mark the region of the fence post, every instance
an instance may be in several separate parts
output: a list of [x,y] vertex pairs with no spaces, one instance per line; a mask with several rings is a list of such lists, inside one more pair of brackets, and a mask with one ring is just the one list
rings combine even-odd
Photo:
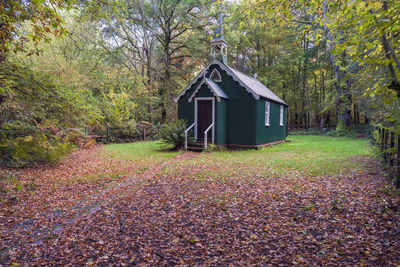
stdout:
[[394,132],[392,132],[394,131],[390,132],[389,144],[388,159],[389,166],[394,166],[394,153],[392,152],[392,148],[394,148]]
[[398,188],[400,185],[400,135],[398,135],[397,138],[397,151],[396,162],[395,183]]
[[377,127],[378,132],[378,136],[377,139],[374,140],[375,144],[378,144],[378,142],[381,137],[381,133],[382,131],[380,127]]
[[382,139],[384,139],[383,142],[383,158],[385,163],[387,160],[387,148],[388,134],[388,130],[386,129],[382,130],[384,131],[384,135],[383,133],[384,138]]

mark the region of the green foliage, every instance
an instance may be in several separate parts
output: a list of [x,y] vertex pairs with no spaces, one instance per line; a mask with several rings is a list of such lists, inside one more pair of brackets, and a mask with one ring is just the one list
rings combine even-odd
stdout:
[[[2,63],[10,51],[12,52],[23,51],[29,55],[33,53],[40,53],[39,49],[32,50],[27,48],[26,45],[29,42],[33,42],[35,48],[40,41],[48,41],[49,34],[59,36],[65,32],[63,25],[63,21],[57,12],[57,8],[69,8],[73,0],[57,0],[50,2],[33,0],[21,1],[9,0],[11,1],[2,1],[0,8],[1,27],[0,32],[1,39],[0,46],[0,63]],[[30,24],[36,29],[29,33],[23,31],[21,24],[25,23]]]
[[72,150],[73,146],[67,143],[63,143],[57,138],[49,139],[43,134],[37,134],[33,136],[18,137],[14,139],[7,139],[4,134],[3,134],[0,140],[0,152],[1,160],[0,164],[15,167],[21,167],[35,163],[46,162],[54,163],[61,159],[66,154]]
[[83,132],[79,130],[70,130],[72,131],[68,131],[64,138],[64,142],[65,142],[73,144],[78,147],[82,147],[85,143],[86,141],[86,134]]
[[19,121],[14,121],[10,122],[6,122],[1,125],[2,127],[0,130],[0,134],[1,136],[5,136],[10,139],[14,138],[27,136],[32,135],[34,135],[38,131],[37,127],[34,126],[25,122]]
[[310,129],[294,130],[289,132],[290,135],[321,135],[321,130],[319,129],[312,128]]
[[182,120],[178,120],[177,122],[173,122],[163,125],[160,131],[160,138],[164,144],[170,145],[174,145],[174,149],[179,149],[183,147],[185,143],[185,138],[186,122]]
[[131,123],[133,122],[134,111],[136,106],[137,105],[133,102],[132,95],[127,92],[126,89],[121,89],[120,93],[116,93],[112,88],[107,94],[103,94],[104,99],[103,104],[103,108],[106,122],[113,126],[124,126],[124,124]]
[[336,130],[336,131],[341,132],[345,132],[350,130],[350,127],[347,125],[346,125],[345,121],[341,120],[340,120],[337,125]]
[[330,131],[329,131],[324,134],[325,136],[336,137],[356,137],[356,133],[354,131],[346,130],[332,130]]
[[345,129],[337,130],[339,129],[329,131],[324,134],[325,136],[338,137],[347,137],[352,138],[361,137],[365,138],[366,137],[370,137],[372,133],[371,132],[370,126],[365,124],[359,124],[361,125],[356,125],[350,128],[351,127],[346,127]]
[[25,66],[13,59],[6,62],[0,69],[0,75],[3,79],[0,84],[4,92],[2,96],[3,101],[0,106],[0,112],[3,114],[1,122],[16,121],[23,123],[33,125],[50,123],[55,126],[59,126],[84,125],[94,119],[99,120],[99,116],[97,107],[91,104],[92,98],[91,93],[85,90],[71,88],[66,84],[59,81],[55,78],[44,73],[31,69],[30,66]]

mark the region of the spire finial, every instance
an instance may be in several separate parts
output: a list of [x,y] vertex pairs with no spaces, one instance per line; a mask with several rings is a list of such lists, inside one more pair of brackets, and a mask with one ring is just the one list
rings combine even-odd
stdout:
[[217,22],[217,26],[215,29],[214,35],[212,40],[211,41],[211,60],[217,59],[226,64],[227,64],[227,43],[224,36],[223,25],[222,4],[220,0],[218,0],[219,5],[219,9]]

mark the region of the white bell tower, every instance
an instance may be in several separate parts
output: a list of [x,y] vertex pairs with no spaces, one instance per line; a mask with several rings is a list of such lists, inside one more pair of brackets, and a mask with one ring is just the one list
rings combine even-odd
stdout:
[[223,26],[223,21],[221,9],[220,10],[218,18],[218,25],[215,31],[213,38],[210,42],[211,46],[211,61],[216,60],[218,60],[223,63],[227,65],[227,52],[228,44],[224,37]]

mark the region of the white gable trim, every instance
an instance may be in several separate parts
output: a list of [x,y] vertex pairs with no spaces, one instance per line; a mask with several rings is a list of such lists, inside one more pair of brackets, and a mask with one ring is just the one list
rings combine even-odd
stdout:
[[200,77],[204,77],[206,72],[206,71],[210,65],[209,65],[201,71],[192,81],[174,100],[174,102],[178,102],[178,101],[186,92],[188,90],[197,82]]
[[223,64],[217,61],[215,62],[217,63],[213,63],[218,65],[222,68],[221,69],[225,70],[228,75],[230,76],[244,88],[245,88],[248,93],[252,94],[255,100],[261,99],[259,98],[261,97],[252,90],[237,77],[230,69]]
[[196,89],[193,93],[188,100],[188,102],[191,102],[192,100],[195,96],[203,84],[206,84],[207,86],[211,91],[216,98],[219,103],[221,99],[220,98],[209,84],[206,81],[204,76],[203,80]]
[[179,102],[178,101],[186,92],[188,90],[203,76],[204,79],[206,73],[208,72],[210,67],[215,64],[219,66],[222,69],[230,76],[244,88],[245,88],[248,93],[252,94],[255,100],[261,99],[260,98],[260,96],[253,91],[246,85],[226,66],[222,63],[217,60],[215,60],[211,63],[200,72],[184,90],[174,99],[175,102]]

